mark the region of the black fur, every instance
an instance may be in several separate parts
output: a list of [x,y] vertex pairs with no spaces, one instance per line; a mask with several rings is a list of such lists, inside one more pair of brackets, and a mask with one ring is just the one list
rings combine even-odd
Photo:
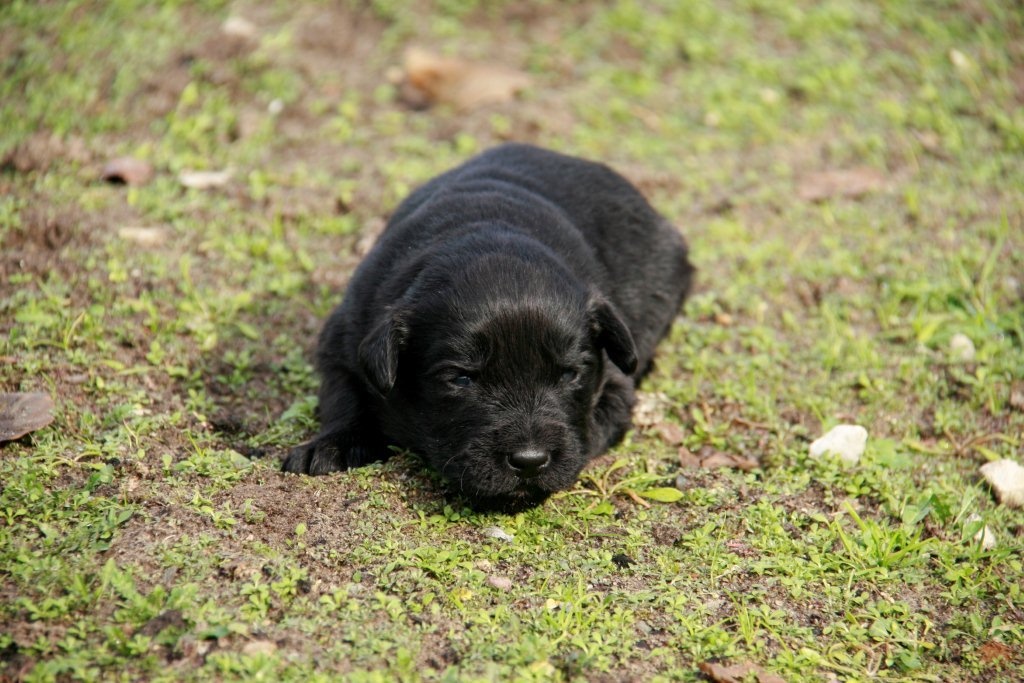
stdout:
[[315,439],[294,449],[283,463],[285,471],[320,474],[387,459],[390,443],[417,451],[477,508],[517,509],[540,503],[551,493],[571,486],[587,462],[617,443],[630,426],[635,384],[650,368],[656,344],[666,334],[690,286],[692,270],[683,238],[626,180],[605,166],[525,145],[509,144],[489,151],[419,187],[400,205],[377,243],[355,273],[342,304],[330,316],[320,337],[317,361],[322,378],[319,411],[322,431]]

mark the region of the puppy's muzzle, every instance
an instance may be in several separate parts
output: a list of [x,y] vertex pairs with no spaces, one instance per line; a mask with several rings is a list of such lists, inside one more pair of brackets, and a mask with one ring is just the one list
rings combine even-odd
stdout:
[[507,460],[508,464],[519,476],[528,478],[537,476],[543,469],[547,467],[551,460],[550,454],[546,451],[534,448],[530,448],[517,451],[508,456]]

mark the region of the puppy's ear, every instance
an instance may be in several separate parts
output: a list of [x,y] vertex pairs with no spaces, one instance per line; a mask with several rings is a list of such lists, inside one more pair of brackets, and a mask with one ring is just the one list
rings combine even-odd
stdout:
[[631,376],[636,370],[638,362],[635,345],[632,335],[615,307],[608,301],[602,297],[595,297],[590,304],[590,316],[592,329],[597,345],[605,350],[612,362],[626,374]]
[[358,359],[364,376],[381,395],[386,395],[394,385],[397,377],[398,361],[399,353],[404,346],[409,332],[406,324],[395,316],[389,316],[376,325],[360,344],[358,351]]

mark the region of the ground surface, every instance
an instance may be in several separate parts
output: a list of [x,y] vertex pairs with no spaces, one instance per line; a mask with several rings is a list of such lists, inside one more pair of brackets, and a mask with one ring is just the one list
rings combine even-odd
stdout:
[[[53,424],[0,450],[0,680],[267,680],[701,680],[700,663],[755,664],[788,680],[1018,680],[1024,661],[1024,513],[998,505],[977,469],[987,458],[1022,457],[1024,422],[1024,9],[1015,1],[909,2],[495,2],[124,2],[7,2],[0,11],[0,391],[47,391],[58,405]],[[385,465],[318,479],[280,475],[279,457],[313,432],[316,380],[309,361],[315,333],[383,219],[410,188],[481,149],[511,138],[604,160],[634,180],[687,235],[700,271],[698,288],[660,352],[640,430],[590,468],[577,489],[515,517],[473,515],[405,453]],[[409,108],[388,76],[410,45],[526,71],[532,83],[517,99],[469,110]],[[839,422],[858,422],[870,431],[867,453],[857,467],[807,460],[808,441]],[[100,180],[104,162],[126,154],[153,165],[152,181],[127,187]],[[229,182],[206,190],[181,187],[180,171],[229,168]],[[949,345],[958,332],[973,341],[975,357],[964,361]],[[681,467],[756,459],[759,469]],[[250,35],[224,35],[229,16],[248,20]],[[990,551],[972,539],[984,523],[998,539]]]

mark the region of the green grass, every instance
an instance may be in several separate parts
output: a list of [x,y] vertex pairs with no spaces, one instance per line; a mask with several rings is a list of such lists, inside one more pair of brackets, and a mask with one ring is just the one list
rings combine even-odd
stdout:
[[[0,450],[0,675],[17,680],[702,680],[702,661],[752,662],[791,681],[1014,681],[1024,663],[1024,513],[999,505],[976,471],[982,462],[1024,454],[1024,339],[1024,19],[1005,2],[706,1],[471,3],[147,3],[6,3],[0,19],[0,391],[48,391],[58,404],[53,425]],[[311,342],[359,259],[360,242],[417,183],[506,138],[530,141],[605,161],[628,174],[688,236],[699,271],[698,288],[665,343],[644,391],[663,394],[663,415],[589,468],[578,486],[537,509],[511,517],[473,514],[405,452],[386,464],[313,480],[278,474],[278,457],[315,431]],[[518,101],[469,112],[408,110],[385,75],[410,43],[524,68],[534,84]],[[870,431],[867,453],[856,467],[807,458],[808,443],[834,424],[853,421]],[[797,188],[832,169],[871,169],[885,181],[866,195],[804,202]],[[759,471],[681,470],[667,423],[680,430],[683,448],[760,458]],[[104,161],[125,154],[152,162],[155,180],[141,187],[112,186],[97,179]],[[223,168],[234,171],[227,187],[204,191],[180,188],[178,171]],[[251,43],[226,43],[219,26],[233,11],[253,21],[259,34]],[[148,248],[120,236],[120,227],[159,227],[166,240]],[[958,332],[974,341],[975,359],[959,361],[948,346]],[[998,540],[990,551],[973,539],[986,524]]]

